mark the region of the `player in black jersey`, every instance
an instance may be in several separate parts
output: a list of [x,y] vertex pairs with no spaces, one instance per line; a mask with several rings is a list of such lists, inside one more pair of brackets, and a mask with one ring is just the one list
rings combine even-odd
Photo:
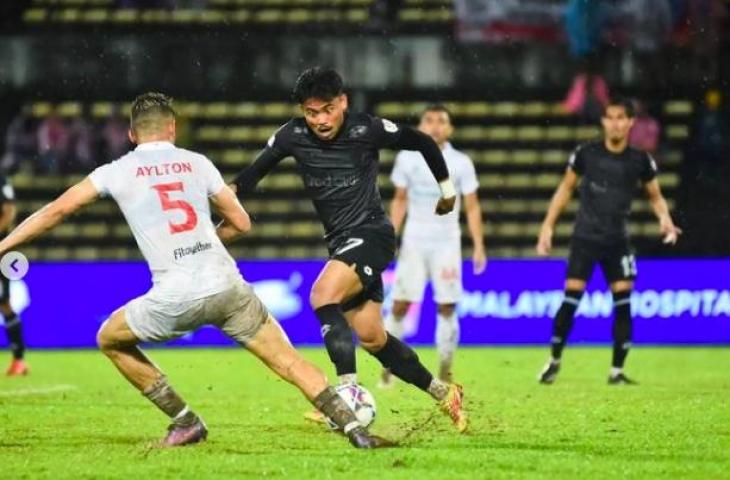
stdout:
[[[12,308],[10,302],[10,280],[0,273],[0,280],[2,291],[0,295],[0,311],[3,316],[6,333],[13,358],[9,367],[6,372],[7,376],[28,375],[29,369],[24,360],[25,345],[23,340],[21,320]],[[0,236],[6,236],[13,225],[16,215],[14,190],[4,174],[0,173]]]
[[377,184],[379,149],[419,150],[441,187],[442,197],[435,206],[436,214],[446,214],[454,208],[456,193],[440,150],[431,138],[416,130],[365,114],[347,111],[348,98],[343,92],[342,80],[335,70],[312,68],[303,72],[296,81],[293,96],[302,109],[303,117],[291,119],[274,134],[252,164],[237,176],[234,187],[241,197],[251,193],[260,179],[285,157],[294,156],[306,190],[324,226],[329,259],[312,288],[310,303],[322,326],[322,333],[328,354],[342,383],[356,382],[355,346],[352,336],[354,330],[362,346],[395,375],[427,392],[440,403],[459,431],[467,429],[467,419],[462,407],[462,387],[437,380],[421,363],[414,351],[384,329],[381,314],[383,295],[382,273],[394,257],[396,241],[393,228],[385,213]]
[[657,179],[657,165],[649,154],[628,146],[628,136],[634,121],[632,104],[626,100],[614,99],[606,106],[602,118],[604,139],[581,146],[571,155],[564,178],[554,194],[540,232],[537,247],[538,254],[544,256],[550,253],[554,226],[561,212],[570,200],[574,190],[578,188],[580,203],[571,243],[564,300],[555,317],[551,345],[551,358],[539,376],[540,383],[549,384],[555,380],[560,369],[561,355],[572,327],[575,313],[596,264],[600,265],[612,291],[614,300],[613,353],[609,384],[634,384],[622,371],[630,347],[632,327],[630,297],[637,271],[635,259],[630,246],[627,225],[631,204],[638,186],[642,186],[659,221],[665,244],[675,244],[682,231],[674,225]]

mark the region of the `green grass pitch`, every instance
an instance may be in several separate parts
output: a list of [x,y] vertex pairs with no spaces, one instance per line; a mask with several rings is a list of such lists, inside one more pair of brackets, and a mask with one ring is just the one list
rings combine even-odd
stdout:
[[[124,380],[101,354],[94,351],[30,352],[31,375],[26,378],[0,378],[0,478],[152,478],[280,478],[293,479],[354,478],[358,479],[541,478],[730,478],[730,348],[634,348],[626,371],[642,383],[638,386],[611,387],[606,385],[610,348],[571,348],[566,351],[563,372],[554,386],[538,386],[535,377],[547,355],[546,348],[465,348],[459,351],[455,373],[464,385],[472,422],[468,435],[458,435],[425,394],[402,383],[387,392],[376,389],[377,365],[369,356],[359,352],[361,380],[375,394],[379,413],[373,431],[402,442],[397,449],[357,452],[341,437],[302,419],[309,406],[298,392],[266,371],[250,354],[236,349],[204,350],[150,350],[151,356],[167,373],[171,381],[209,425],[210,435],[206,444],[170,450],[153,449],[149,445],[165,433],[166,419]],[[331,373],[324,351],[305,348],[304,354]],[[421,357],[432,367],[435,362],[434,350],[420,349]]]

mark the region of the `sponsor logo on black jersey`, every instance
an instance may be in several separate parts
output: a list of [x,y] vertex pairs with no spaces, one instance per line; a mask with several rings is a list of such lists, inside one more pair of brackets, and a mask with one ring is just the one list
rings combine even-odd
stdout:
[[336,176],[318,177],[310,175],[304,175],[305,186],[313,188],[346,187],[350,187],[355,185],[359,182],[359,178],[357,175],[343,176]]

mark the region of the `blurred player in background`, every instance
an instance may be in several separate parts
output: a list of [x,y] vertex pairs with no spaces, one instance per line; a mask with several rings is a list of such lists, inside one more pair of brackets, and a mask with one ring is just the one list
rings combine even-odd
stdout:
[[[439,357],[439,379],[450,382],[454,355],[459,339],[459,321],[455,311],[462,294],[461,266],[462,262],[458,200],[454,211],[444,216],[434,215],[433,205],[440,195],[421,155],[416,152],[402,151],[397,155],[391,179],[395,187],[395,193],[390,212],[390,217],[397,234],[406,219],[395,275],[392,310],[385,323],[387,331],[401,339],[403,335],[403,321],[412,302],[421,302],[427,281],[431,281],[437,306],[436,344]],[[450,113],[444,105],[433,105],[426,108],[420,119],[419,130],[431,137],[441,149],[458,194],[463,196],[468,227],[473,244],[473,269],[475,274],[481,274],[486,266],[486,255],[483,240],[482,214],[478,196],[478,182],[473,163],[468,156],[453,148],[449,140],[453,132]],[[391,386],[392,377],[389,371],[384,369],[380,386]],[[439,236],[434,236],[433,232],[440,232]]]
[[[0,296],[0,311],[3,315],[6,334],[13,359],[5,374],[9,376],[27,375],[30,371],[24,359],[25,347],[22,334],[22,327],[20,318],[12,308],[10,302],[10,280],[0,273],[2,292]],[[8,233],[16,218],[16,211],[14,189],[4,174],[0,173],[0,236],[4,236]]]
[[538,378],[542,384],[554,383],[560,369],[562,353],[573,325],[575,313],[596,264],[600,265],[613,294],[614,305],[613,348],[612,366],[608,380],[609,384],[636,384],[624,374],[623,367],[631,345],[632,327],[630,298],[637,272],[636,262],[630,245],[627,225],[632,201],[638,185],[642,185],[657,218],[666,244],[675,244],[682,231],[674,225],[657,179],[657,166],[653,158],[647,153],[628,146],[628,140],[634,117],[633,106],[628,100],[614,99],[605,107],[602,118],[604,139],[581,146],[571,156],[563,179],[554,194],[540,232],[536,252],[543,257],[550,253],[554,226],[561,212],[569,202],[575,189],[579,190],[580,206],[573,232],[565,288],[565,298],[555,317],[551,345],[551,357]]
[[[354,413],[328,383],[322,372],[298,354],[278,324],[241,276],[235,263],[222,244],[242,237],[250,228],[249,217],[212,162],[202,155],[175,147],[175,115],[169,98],[159,93],[147,93],[137,98],[132,105],[130,138],[137,148],[115,161],[97,168],[85,179],[68,190],[56,200],[32,215],[0,243],[0,255],[28,241],[57,225],[67,216],[101,196],[109,195],[118,203],[152,272],[154,285],[149,292],[117,310],[102,326],[98,334],[99,347],[128,381],[173,421],[162,446],[176,446],[199,442],[207,438],[207,427],[170,385],[166,377],[138,346],[140,342],[163,342],[183,335],[208,324],[216,326],[232,339],[248,349],[282,378],[296,385],[317,408],[331,418],[358,449],[385,446],[389,443],[369,434],[357,421]],[[211,221],[211,204],[224,221],[216,228]]]
[[[383,148],[418,150],[431,173],[433,185],[440,185],[441,195],[434,206],[437,214],[444,215],[452,210],[456,201],[456,192],[441,152],[431,137],[409,127],[395,124],[387,120],[360,113],[348,112],[348,96],[344,94],[342,80],[338,73],[330,69],[312,68],[303,72],[297,80],[292,94],[303,111],[303,118],[293,118],[274,133],[253,163],[236,177],[235,186],[239,195],[249,195],[261,179],[286,157],[294,156],[306,189],[325,228],[325,235],[330,257],[312,288],[310,303],[321,324],[325,347],[342,383],[356,383],[356,354],[352,334],[354,330],[362,346],[396,376],[430,394],[450,417],[457,429],[463,432],[467,427],[466,415],[462,408],[462,387],[436,379],[423,365],[414,351],[394,336],[386,333],[382,320],[383,285],[381,275],[393,258],[395,251],[395,232],[385,213],[377,184],[379,165],[379,150]],[[431,232],[436,238],[442,239],[441,232]]]

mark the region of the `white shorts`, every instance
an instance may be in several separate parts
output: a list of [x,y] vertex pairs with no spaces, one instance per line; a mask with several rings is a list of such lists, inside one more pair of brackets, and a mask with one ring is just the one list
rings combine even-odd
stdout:
[[423,247],[405,243],[398,254],[393,291],[393,300],[421,302],[427,281],[431,282],[434,293],[434,301],[439,305],[459,303],[462,293],[462,269],[461,247],[459,242],[435,247]]
[[251,340],[268,318],[269,314],[266,308],[254,292],[251,286],[241,280],[228,290],[199,299],[179,302],[162,301],[144,295],[131,301],[124,307],[126,323],[138,339],[144,342],[164,342],[192,332],[205,325],[213,325],[218,327],[228,336],[240,344],[244,345]]

